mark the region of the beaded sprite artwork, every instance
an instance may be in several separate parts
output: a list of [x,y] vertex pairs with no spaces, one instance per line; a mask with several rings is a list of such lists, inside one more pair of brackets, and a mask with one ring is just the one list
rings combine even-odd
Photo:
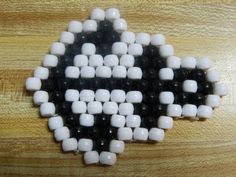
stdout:
[[220,76],[216,70],[211,68],[211,61],[207,58],[184,57],[182,59],[174,55],[173,46],[165,43],[165,38],[162,34],[134,33],[127,30],[127,22],[120,16],[119,9],[111,8],[104,10],[97,8],[92,11],[89,19],[83,22],[77,21],[70,21],[68,31],[62,32],[59,41],[52,44],[49,54],[45,55],[42,66],[36,67],[33,77],[29,77],[26,81],[26,90],[35,91],[33,97],[34,104],[40,106],[40,113],[42,117],[49,117],[48,122],[49,129],[54,132],[55,141],[61,142],[63,151],[69,151],[84,152],[84,164],[91,164],[98,163],[106,165],[114,165],[117,159],[116,154],[123,153],[126,141],[152,141],[161,142],[164,138],[164,131],[173,128],[173,118],[181,118],[185,117],[195,120],[202,118],[207,119],[211,117],[213,109],[220,105],[221,97],[227,95],[228,89],[226,85],[219,82]]

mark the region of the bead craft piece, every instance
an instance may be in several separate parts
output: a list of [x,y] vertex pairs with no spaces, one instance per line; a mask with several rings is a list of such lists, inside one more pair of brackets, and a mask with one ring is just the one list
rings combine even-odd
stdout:
[[160,142],[164,140],[165,132],[173,127],[175,118],[188,118],[192,120],[207,119],[211,117],[214,109],[220,106],[221,97],[227,95],[228,89],[226,85],[220,82],[220,75],[216,70],[211,68],[211,62],[208,58],[180,57],[175,56],[173,46],[166,43],[164,35],[160,34],[151,35],[142,31],[136,34],[128,30],[127,21],[121,17],[119,10],[115,8],[104,9],[96,8],[91,12],[90,19],[83,21],[71,21],[68,26],[68,31],[62,32],[58,42],[53,43],[48,54],[44,58],[41,66],[36,68],[32,77],[27,78],[25,85],[27,90],[34,91],[33,100],[34,104],[40,107],[40,113],[42,117],[48,117],[48,127],[54,134],[55,140],[61,143],[62,150],[84,153],[84,164],[93,164],[114,165],[117,160],[116,154],[122,154],[125,149],[125,143],[134,141],[141,142],[149,141]]

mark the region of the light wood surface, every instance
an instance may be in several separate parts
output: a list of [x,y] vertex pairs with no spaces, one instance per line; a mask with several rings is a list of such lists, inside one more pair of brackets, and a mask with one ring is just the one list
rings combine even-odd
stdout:
[[[178,176],[221,177],[236,176],[236,102],[235,98],[236,82],[236,5],[235,0],[209,1],[173,1],[150,1],[135,0],[110,1],[68,0],[64,1],[50,0],[42,0],[38,1],[26,0],[19,1],[15,0],[0,0],[0,7],[0,176],[6,177],[11,176],[78,176],[89,177],[98,176],[125,177]],[[41,59],[48,50],[52,42],[57,40],[61,31],[65,29],[69,21],[73,19],[83,20],[87,18],[91,9],[98,6],[104,8],[115,6],[119,8],[123,17],[127,20],[130,30],[136,32],[163,33],[167,37],[167,42],[174,45],[177,56],[208,56],[213,60],[215,65],[221,73],[223,81],[230,86],[230,94],[222,100],[221,108],[215,110],[212,119],[206,121],[192,122],[185,120],[175,121],[174,128],[166,133],[165,142],[157,144],[126,144],[125,154],[119,155],[116,165],[109,167],[85,166],[82,162],[82,156],[69,153],[61,153],[59,144],[53,141],[52,134],[47,128],[47,120],[39,117],[38,108],[32,106],[32,96],[24,91],[24,80],[31,75],[33,69],[41,63]]]

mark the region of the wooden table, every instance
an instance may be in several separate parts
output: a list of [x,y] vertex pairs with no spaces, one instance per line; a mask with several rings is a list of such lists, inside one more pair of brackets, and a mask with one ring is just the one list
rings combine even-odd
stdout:
[[[235,97],[236,81],[236,4],[233,0],[189,2],[180,0],[167,2],[163,1],[131,1],[127,0],[117,1],[107,1],[69,0],[65,1],[47,0],[36,1],[26,0],[19,1],[15,0],[1,0],[0,5],[0,175],[4,177],[11,176],[89,176],[133,177],[168,176],[200,176],[217,177],[236,176],[236,101]],[[83,20],[88,16],[91,9],[98,6],[104,8],[114,5],[120,9],[123,17],[127,20],[130,30],[137,32],[148,32],[153,33],[157,32],[166,34],[167,42],[174,45],[177,56],[209,56],[222,75],[222,80],[230,86],[230,94],[222,100],[222,106],[214,111],[214,116],[211,120],[194,122],[183,120],[175,121],[174,128],[166,133],[165,142],[156,144],[127,144],[125,152],[119,156],[116,165],[110,167],[86,166],[82,163],[82,155],[74,155],[70,153],[61,153],[59,144],[54,141],[52,135],[47,128],[47,120],[39,117],[38,108],[32,106],[32,95],[27,93],[24,88],[25,79],[31,75],[34,68],[39,65],[44,54],[48,52],[50,44],[58,39],[60,32],[64,30],[70,20],[75,19]]]

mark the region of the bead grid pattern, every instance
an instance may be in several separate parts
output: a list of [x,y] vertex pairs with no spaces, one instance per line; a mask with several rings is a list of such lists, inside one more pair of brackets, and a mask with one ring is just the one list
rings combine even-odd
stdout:
[[220,105],[221,96],[225,96],[228,91],[227,86],[220,82],[220,75],[215,69],[211,69],[211,61],[207,58],[196,59],[192,57],[181,58],[174,56],[174,48],[169,44],[165,44],[165,37],[161,34],[150,35],[146,33],[134,33],[127,30],[128,26],[125,20],[120,17],[119,9],[111,8],[104,10],[97,8],[91,12],[90,19],[83,21],[70,21],[68,31],[62,32],[59,41],[52,44],[49,54],[44,57],[43,64],[35,69],[33,76],[26,80],[26,88],[30,91],[34,91],[33,100],[36,105],[40,106],[41,117],[49,117],[48,122],[49,129],[54,132],[55,140],[61,142],[63,151],[84,152],[84,163],[89,164],[99,163],[106,165],[113,165],[116,161],[116,154],[123,153],[125,146],[124,141],[152,141],[161,142],[164,138],[164,130],[173,128],[173,118],[187,117],[193,120],[200,118],[211,118],[212,110]]

